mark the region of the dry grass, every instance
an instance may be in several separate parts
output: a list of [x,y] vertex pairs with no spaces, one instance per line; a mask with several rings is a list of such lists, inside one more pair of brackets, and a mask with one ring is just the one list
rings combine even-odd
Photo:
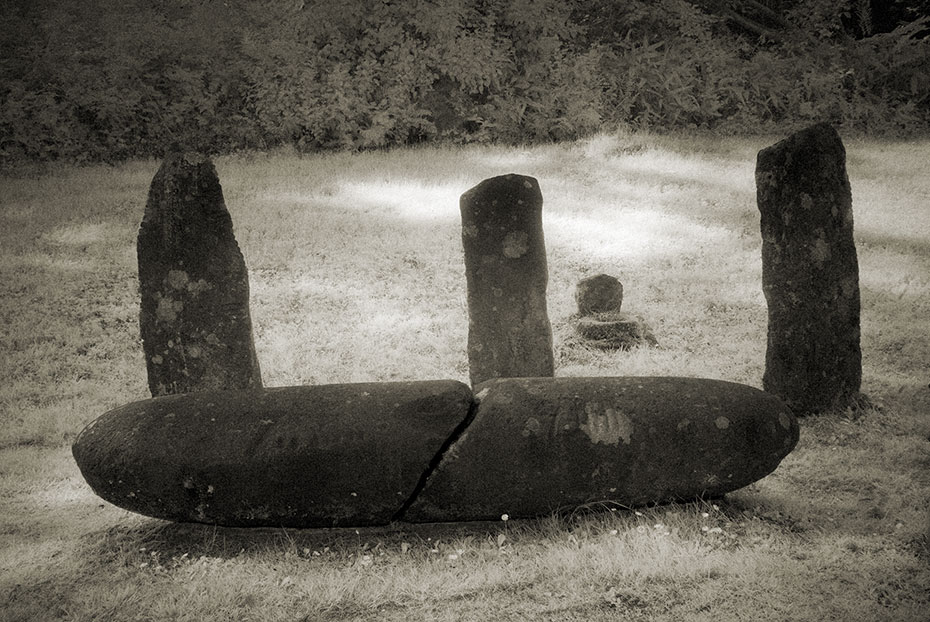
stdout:
[[[612,508],[529,521],[351,530],[239,530],[165,523],[128,514],[94,497],[76,471],[68,445],[82,426],[109,408],[147,395],[138,335],[134,239],[156,162],[86,168],[57,167],[0,178],[0,606],[0,619],[17,620],[559,620],[925,620],[930,607],[930,230],[927,142],[849,141],[848,148],[862,283],[864,388],[881,407],[862,413],[835,413],[803,421],[801,443],[773,475],[720,501],[642,509]],[[726,140],[614,135],[568,145],[533,148],[424,149],[298,158],[288,153],[220,159],[217,166],[251,277],[256,344],[266,384],[275,386],[368,380],[467,378],[464,278],[459,237],[458,195],[484,178],[510,171],[532,175],[541,181],[550,272],[549,300],[559,375],[692,375],[760,384],[765,340],[765,305],[760,286],[760,244],[753,178],[755,153],[773,140]],[[649,318],[662,347],[613,353],[589,350],[576,340],[566,319],[574,312],[573,284],[598,271],[619,276],[625,285],[625,307]]]

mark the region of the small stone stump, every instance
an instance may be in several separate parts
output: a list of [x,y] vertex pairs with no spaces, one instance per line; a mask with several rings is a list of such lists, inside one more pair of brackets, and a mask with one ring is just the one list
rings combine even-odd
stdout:
[[623,284],[616,278],[605,273],[581,279],[577,285],[575,296],[579,314],[584,316],[608,312],[619,311],[623,301]]
[[232,221],[226,207],[215,168],[210,160],[200,155],[175,153],[167,157],[153,179],[137,241],[138,268],[141,294],[140,326],[151,394],[156,396],[205,390],[261,388],[260,370],[254,347],[249,307],[249,289],[247,269],[233,233]]
[[756,165],[757,204],[761,215],[762,256],[762,286],[768,306],[768,336],[763,388],[781,397],[797,413],[811,413],[861,402],[860,298],[857,255],[854,243],[851,192],[845,166],[845,148],[834,127],[821,122],[759,152]]
[[573,318],[573,324],[576,331],[589,345],[603,350],[628,349],[640,345],[658,346],[658,342],[649,326],[641,315],[621,311],[623,296],[623,285],[617,278],[606,274],[599,274],[579,281],[575,294],[575,299],[578,306],[578,315]]
[[485,180],[461,196],[460,203],[469,317],[468,354],[471,382],[475,384],[491,378],[552,376],[554,372],[551,328],[547,312],[546,293],[548,274],[541,215],[543,199],[537,180],[527,176],[511,174]]

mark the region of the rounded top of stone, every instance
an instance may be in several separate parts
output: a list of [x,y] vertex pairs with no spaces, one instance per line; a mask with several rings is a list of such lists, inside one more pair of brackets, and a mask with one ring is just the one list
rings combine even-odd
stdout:
[[622,305],[623,295],[623,284],[615,277],[602,273],[582,279],[576,286],[575,297],[579,313],[584,316],[600,313],[619,311]]
[[176,149],[170,151],[165,154],[164,163],[166,164],[170,163],[176,166],[189,166],[194,167],[204,165],[213,165],[209,156],[202,152],[188,149]]
[[526,191],[532,191],[539,192],[539,183],[534,177],[514,173],[510,173],[485,179],[464,193],[467,194],[480,190],[484,191],[490,188],[509,188],[522,189]]
[[805,171],[817,160],[823,158],[845,160],[845,148],[835,127],[826,122],[820,122],[805,128],[770,146],[759,151],[757,155],[757,168],[765,170],[774,167],[785,167]]

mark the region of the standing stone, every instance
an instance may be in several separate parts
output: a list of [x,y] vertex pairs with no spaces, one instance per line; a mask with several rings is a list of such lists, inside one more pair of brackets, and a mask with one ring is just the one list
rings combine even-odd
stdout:
[[851,192],[845,166],[845,149],[836,130],[822,122],[759,152],[756,167],[757,201],[761,216],[763,290],[768,306],[768,338],[763,388],[781,397],[797,414],[844,407],[858,399],[861,380],[860,305],[857,255],[854,243]]
[[578,313],[582,316],[589,316],[597,313],[616,312],[621,310],[623,298],[623,284],[617,279],[605,273],[581,279],[576,286],[575,298],[578,308]]
[[586,345],[604,350],[626,350],[641,345],[657,347],[658,343],[650,327],[641,315],[621,311],[623,299],[623,284],[616,278],[606,274],[600,274],[580,280],[576,286],[575,297],[578,308],[578,314],[570,319],[577,333],[585,340]]
[[469,314],[468,353],[471,383],[475,384],[496,377],[552,376],[554,372],[551,328],[547,313],[546,294],[548,275],[541,216],[543,200],[537,180],[527,176],[511,174],[485,180],[461,196],[460,204]]
[[140,326],[151,394],[155,396],[204,390],[257,388],[261,386],[260,372],[253,341],[249,305],[248,275],[243,258],[234,236],[231,218],[226,208],[217,174],[211,161],[203,156],[188,153],[169,155],[153,179],[137,240],[137,249],[141,299]]

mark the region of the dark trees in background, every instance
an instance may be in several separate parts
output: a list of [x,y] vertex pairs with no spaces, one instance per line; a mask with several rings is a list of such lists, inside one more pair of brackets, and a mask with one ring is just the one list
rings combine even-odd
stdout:
[[910,136],[930,129],[930,27],[926,17],[930,0],[895,0],[890,2],[770,0],[460,0],[456,2],[347,0],[334,4],[319,0],[39,0],[3,3],[0,30],[0,163],[26,159],[110,160],[162,155],[175,144],[216,153],[289,144],[300,150],[376,148],[425,141],[532,142],[570,139],[619,124],[660,130],[705,129],[729,133],[791,130],[822,119],[851,130]]
[[877,34],[888,33],[903,25],[930,14],[930,0],[846,0],[842,2],[808,2],[801,0],[694,0],[694,4],[725,19],[735,31],[776,40],[784,38],[791,30],[804,30],[818,23],[822,29],[819,34],[842,35],[860,39]]

